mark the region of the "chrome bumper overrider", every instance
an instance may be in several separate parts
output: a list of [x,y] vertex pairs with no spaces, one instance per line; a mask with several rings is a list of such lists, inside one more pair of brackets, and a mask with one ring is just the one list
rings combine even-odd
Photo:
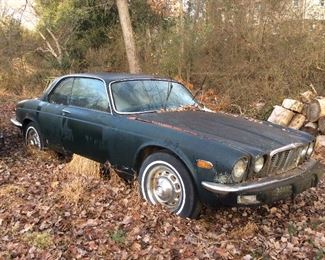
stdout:
[[257,181],[253,182],[248,182],[240,184],[230,185],[232,184],[221,184],[212,182],[208,182],[204,181],[200,184],[207,190],[217,194],[223,195],[236,194],[254,194],[265,191],[271,190],[273,189],[290,185],[299,185],[305,182],[309,182],[310,180],[314,178],[315,182],[313,186],[316,186],[324,172],[324,167],[319,163],[315,160],[311,159],[294,169],[287,172],[287,173],[275,176],[267,177]]
[[22,123],[21,123],[14,118],[10,118],[12,119],[10,120],[12,124],[16,126],[17,127],[21,128],[22,127]]

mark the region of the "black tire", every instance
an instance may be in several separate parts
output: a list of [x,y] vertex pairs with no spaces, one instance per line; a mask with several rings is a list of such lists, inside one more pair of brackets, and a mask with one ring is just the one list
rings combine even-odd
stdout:
[[182,162],[170,154],[163,152],[157,152],[147,157],[142,164],[139,172],[139,176],[138,180],[140,185],[140,193],[145,200],[151,204],[160,204],[167,208],[172,212],[182,217],[197,218],[201,210],[201,203],[198,198],[197,192],[189,172]]
[[43,136],[40,131],[38,124],[34,122],[31,122],[24,127],[24,132],[23,130],[24,136],[25,144],[30,147],[40,150],[44,149],[44,140]]

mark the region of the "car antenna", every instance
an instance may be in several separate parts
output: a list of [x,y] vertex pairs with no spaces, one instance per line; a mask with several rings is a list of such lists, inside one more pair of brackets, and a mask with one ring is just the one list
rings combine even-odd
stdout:
[[193,97],[193,99],[195,99],[199,93],[203,90],[204,84],[207,78],[207,74],[206,74],[202,82],[200,87],[196,92]]

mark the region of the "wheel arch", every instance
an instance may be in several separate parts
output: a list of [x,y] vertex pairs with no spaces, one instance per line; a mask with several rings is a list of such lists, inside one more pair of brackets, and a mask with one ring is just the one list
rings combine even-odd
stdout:
[[134,163],[133,163],[136,174],[138,174],[142,164],[145,159],[150,155],[157,152],[165,152],[170,154],[177,158],[186,167],[194,181],[196,179],[194,174],[196,170],[193,166],[190,159],[180,150],[163,144],[152,143],[150,144],[146,144],[139,148],[134,159]]
[[27,125],[31,123],[32,122],[36,122],[34,120],[28,117],[29,118],[25,118],[22,123],[22,130],[24,131],[27,129],[25,129]]

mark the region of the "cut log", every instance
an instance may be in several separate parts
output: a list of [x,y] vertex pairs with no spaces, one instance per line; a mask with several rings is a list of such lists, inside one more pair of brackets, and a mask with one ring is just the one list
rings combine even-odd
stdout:
[[315,150],[318,151],[325,149],[325,135],[319,135],[318,137],[317,135],[316,141]]
[[300,97],[301,101],[305,103],[309,103],[316,97],[316,93],[310,90],[307,91],[302,93],[301,92]]
[[318,125],[317,123],[309,122],[303,126],[300,130],[304,131],[312,135],[316,136],[318,133]]
[[274,106],[274,109],[268,120],[270,122],[284,126],[287,126],[292,119],[295,114],[295,113],[290,110],[287,109],[282,107],[283,106]]
[[304,115],[300,114],[295,114],[289,124],[288,127],[295,129],[299,129],[303,126],[306,119],[306,117]]
[[302,111],[301,110],[301,114],[302,114],[306,117],[307,116],[308,104],[304,104],[304,107]]
[[324,116],[320,118],[319,117],[318,124],[318,129],[321,134],[325,134],[325,116]]
[[309,121],[314,122],[318,120],[320,117],[325,116],[325,98],[323,97],[319,97],[321,98],[314,99],[310,104],[309,102],[306,115],[308,120]]
[[282,105],[285,108],[298,113],[301,113],[304,107],[304,104],[301,102],[297,100],[291,99],[284,99]]
[[304,127],[312,128],[313,129],[317,130],[318,126],[319,125],[315,122],[309,122],[307,123],[306,123]]

